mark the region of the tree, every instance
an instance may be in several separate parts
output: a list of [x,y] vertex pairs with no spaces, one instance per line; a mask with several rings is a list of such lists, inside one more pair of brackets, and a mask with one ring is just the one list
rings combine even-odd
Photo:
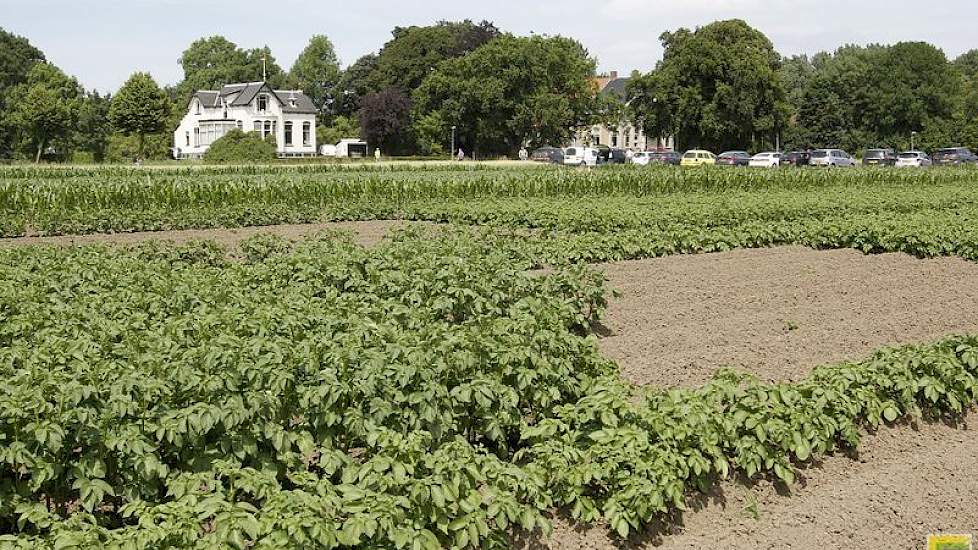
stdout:
[[134,73],[122,87],[113,99],[108,115],[110,121],[115,129],[127,135],[137,135],[137,151],[141,159],[144,151],[143,147],[146,134],[158,133],[164,129],[170,110],[170,100],[148,73]]
[[429,137],[437,135],[448,136],[452,125],[457,126],[457,142],[471,151],[485,155],[514,153],[524,144],[559,143],[567,139],[575,128],[589,121],[594,108],[595,90],[592,81],[596,64],[579,42],[563,37],[523,37],[503,36],[491,41],[465,56],[443,62],[414,92],[415,120],[424,120],[423,134]]
[[954,65],[961,73],[964,77],[971,80],[978,79],[978,49],[973,49],[956,58],[954,61]]
[[204,155],[204,161],[220,163],[237,162],[262,162],[273,161],[277,159],[276,145],[273,136],[268,136],[263,140],[257,132],[244,132],[238,129],[233,129],[213,142]]
[[638,98],[635,111],[647,121],[667,126],[648,128],[647,134],[672,133],[680,143],[717,150],[744,147],[749,144],[773,142],[776,133],[784,127],[788,114],[785,90],[779,74],[780,58],[767,37],[740,19],[716,22],[692,31],[685,29],[663,34],[660,38],[665,49],[663,59],[652,73],[646,76],[641,88],[653,96]]
[[374,148],[380,148],[388,154],[403,153],[409,145],[409,138],[407,134],[410,125],[411,99],[402,91],[395,89],[388,89],[381,92],[369,94],[363,97],[359,114],[359,118],[362,137]]
[[73,136],[73,142],[76,148],[86,152],[92,161],[101,162],[106,159],[111,129],[111,125],[108,119],[108,114],[111,103],[110,95],[102,96],[96,91],[91,91],[84,96],[80,105],[76,130]]
[[268,82],[274,87],[284,85],[285,76],[282,70],[275,62],[268,47],[244,50],[220,35],[195,40],[182,54],[179,62],[184,72],[184,79],[177,88],[180,101],[187,100],[196,90],[216,90],[228,83],[258,81],[262,79],[262,61],[264,57]]
[[331,100],[331,95],[340,79],[340,72],[339,63],[333,45],[325,35],[316,35],[311,38],[309,43],[297,58],[290,71],[289,76],[291,83],[301,89],[308,95],[322,114]]
[[502,34],[491,22],[483,21],[477,25],[469,20],[460,22],[452,22],[442,21],[432,26],[396,27],[393,32],[393,39],[386,43],[377,56],[376,64],[369,78],[370,91],[379,91],[389,88],[397,88],[408,94],[417,87],[442,61],[459,57],[471,52]]
[[360,107],[361,98],[371,92],[368,80],[377,63],[377,56],[373,54],[368,54],[359,59],[342,73],[336,86],[331,94],[333,101],[330,105],[329,114],[349,117],[356,114]]
[[9,93],[10,121],[25,143],[33,149],[35,162],[39,162],[45,149],[57,139],[66,139],[76,123],[81,99],[81,90],[77,80],[66,75],[56,67],[47,63],[37,63],[28,72],[25,81],[12,88]]
[[35,64],[45,61],[44,54],[26,39],[8,32],[0,28],[0,159],[9,156],[13,146],[14,129],[8,115],[8,111],[13,107],[5,100],[11,88],[25,81],[30,70]]
[[873,66],[868,84],[871,101],[864,114],[864,127],[878,135],[887,143],[893,143],[915,131],[921,131],[928,120],[951,118],[959,104],[963,84],[960,74],[954,69],[940,49],[923,42],[901,42],[886,48],[878,64]]

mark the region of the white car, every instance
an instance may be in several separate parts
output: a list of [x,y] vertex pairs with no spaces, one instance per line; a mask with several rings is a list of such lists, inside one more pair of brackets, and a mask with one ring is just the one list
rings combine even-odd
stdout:
[[578,166],[597,166],[599,155],[598,149],[583,147],[569,147],[564,150],[564,164]]
[[780,166],[781,153],[777,152],[764,152],[755,155],[749,159],[749,167],[764,167],[771,168]]
[[631,163],[633,164],[645,166],[651,162],[654,157],[654,152],[648,151],[642,151],[640,152],[636,152],[632,155],[631,159]]
[[907,151],[899,153],[899,154],[895,164],[896,167],[926,167],[932,165],[932,161],[926,153],[919,151]]
[[854,158],[843,150],[837,149],[819,149],[812,152],[810,158],[810,166],[829,166],[833,167],[846,166],[851,167],[856,166],[856,162]]

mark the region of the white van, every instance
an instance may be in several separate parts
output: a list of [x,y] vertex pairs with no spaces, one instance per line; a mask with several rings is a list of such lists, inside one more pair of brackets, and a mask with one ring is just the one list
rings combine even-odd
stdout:
[[564,159],[563,161],[565,165],[586,166],[596,166],[598,162],[599,154],[597,149],[582,147],[569,147],[564,150]]

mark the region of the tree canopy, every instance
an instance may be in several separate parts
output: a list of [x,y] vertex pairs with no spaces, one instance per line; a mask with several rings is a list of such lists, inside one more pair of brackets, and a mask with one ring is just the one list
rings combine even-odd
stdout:
[[660,38],[664,47],[664,57],[655,70],[643,77],[631,87],[636,117],[642,117],[649,135],[674,135],[682,147],[701,147],[716,150],[739,148],[760,142],[773,142],[776,134],[786,121],[788,110],[784,85],[780,73],[780,57],[767,37],[741,20],[730,20],[712,23],[692,31],[685,29],[663,33]]
[[212,36],[194,41],[181,55],[179,62],[184,72],[184,79],[177,88],[181,100],[186,99],[196,90],[215,90],[226,84],[238,82],[252,82],[262,80],[262,66],[264,57],[267,80],[274,88],[285,85],[286,75],[278,65],[267,46],[246,50],[240,48],[232,42],[221,36]]
[[36,64],[45,60],[44,54],[30,43],[26,38],[10,33],[0,28],[0,158],[9,157],[14,143],[14,130],[9,119],[6,97],[11,88],[25,81],[29,70]]
[[386,43],[379,53],[368,81],[371,91],[379,91],[389,88],[396,88],[408,93],[415,89],[441,62],[464,55],[475,50],[484,44],[501,35],[500,31],[491,23],[487,21],[475,24],[469,20],[459,22],[451,22],[443,21],[431,26],[396,27],[393,32],[393,39]]
[[18,133],[24,145],[33,148],[35,161],[39,161],[46,148],[56,140],[63,140],[66,148],[68,138],[77,121],[82,95],[81,87],[75,79],[65,75],[59,68],[47,63],[37,63],[28,71],[25,81],[13,87],[9,92],[8,99],[10,107],[9,122]]
[[134,73],[122,87],[112,100],[108,115],[110,121],[117,130],[127,135],[137,135],[137,151],[141,158],[144,151],[143,146],[145,135],[159,132],[164,129],[170,110],[170,100],[148,73]]
[[524,144],[560,143],[570,137],[573,129],[587,120],[594,106],[595,92],[592,82],[596,63],[579,42],[563,37],[515,37],[506,35],[491,41],[465,56],[442,62],[414,93],[416,130],[431,140],[447,141],[451,126],[457,126],[457,143],[481,155],[513,153]]
[[309,43],[296,60],[289,72],[290,85],[298,87],[311,98],[315,105],[322,114],[332,100],[332,94],[340,78],[340,67],[333,45],[325,35],[316,35],[311,38]]

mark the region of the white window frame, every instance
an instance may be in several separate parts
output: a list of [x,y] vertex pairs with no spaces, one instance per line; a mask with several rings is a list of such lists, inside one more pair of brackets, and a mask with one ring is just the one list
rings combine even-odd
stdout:
[[286,121],[284,124],[284,147],[291,147],[293,144],[293,125],[292,121]]
[[268,110],[268,96],[265,94],[260,94],[256,99],[256,109],[258,113],[266,113]]
[[302,140],[303,146],[311,146],[312,143],[311,138],[311,123],[307,121],[302,123]]

